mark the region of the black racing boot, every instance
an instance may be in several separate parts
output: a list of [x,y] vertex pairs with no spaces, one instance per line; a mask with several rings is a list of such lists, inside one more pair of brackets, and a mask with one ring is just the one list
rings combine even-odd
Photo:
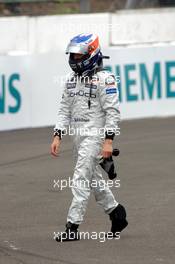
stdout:
[[70,222],[69,221],[66,225],[66,229],[65,232],[62,232],[54,239],[58,242],[62,242],[71,241],[80,240],[79,233],[78,234],[78,229],[79,225],[75,224],[73,224]]
[[112,231],[114,238],[117,234],[115,233],[120,233],[128,224],[128,223],[126,219],[126,211],[124,207],[120,204],[118,204],[118,206],[109,214],[110,218],[111,222],[112,220],[111,233]]

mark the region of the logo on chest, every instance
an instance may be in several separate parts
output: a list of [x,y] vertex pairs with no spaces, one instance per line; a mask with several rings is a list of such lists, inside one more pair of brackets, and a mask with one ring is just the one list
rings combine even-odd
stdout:
[[92,93],[90,95],[90,92],[82,91],[84,90],[80,90],[76,92],[73,91],[69,92],[69,97],[79,96],[83,97],[84,96],[90,98],[96,98],[96,94]]

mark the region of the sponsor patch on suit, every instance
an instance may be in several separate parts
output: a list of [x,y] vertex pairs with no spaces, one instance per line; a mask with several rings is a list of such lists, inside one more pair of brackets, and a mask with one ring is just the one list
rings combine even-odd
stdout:
[[72,83],[70,82],[69,84],[69,81],[66,85],[67,89],[72,89],[76,87],[76,83]]
[[107,88],[106,90],[106,94],[113,94],[117,93],[117,88]]

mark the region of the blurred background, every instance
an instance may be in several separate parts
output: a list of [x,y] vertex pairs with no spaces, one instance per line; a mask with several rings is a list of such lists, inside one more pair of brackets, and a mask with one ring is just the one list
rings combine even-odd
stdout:
[[[83,263],[104,264],[152,264],[161,263],[170,264],[175,263],[174,247],[175,197],[174,193],[175,185],[174,175],[175,167],[175,54],[175,0],[26,0],[0,0],[0,213],[0,263],[7,264],[29,263],[36,264],[79,264]],[[70,69],[65,51],[69,40],[78,33],[98,33],[103,54],[111,56],[109,60],[104,60],[105,67],[120,78],[119,89],[122,120],[121,125],[121,135],[115,138],[113,145],[120,149],[120,155],[115,162],[121,188],[111,188],[117,200],[127,207],[129,226],[122,234],[120,241],[113,240],[103,243],[93,240],[86,240],[75,243],[57,245],[53,239],[53,232],[63,231],[68,208],[72,197],[70,187],[63,190],[54,188],[54,181],[60,179],[64,180],[73,175],[72,148],[71,137],[63,137],[59,159],[54,159],[50,154],[50,144],[53,138],[53,128],[55,124],[64,80]],[[85,221],[79,228],[83,231],[109,231],[110,223],[108,217],[95,205],[93,195],[89,203]],[[108,175],[104,175],[106,181]]]
[[82,13],[110,12],[114,12],[118,10],[131,9],[150,8],[169,7],[173,7],[175,4],[175,0],[116,0],[0,0],[0,8],[1,16],[16,15],[48,15]]

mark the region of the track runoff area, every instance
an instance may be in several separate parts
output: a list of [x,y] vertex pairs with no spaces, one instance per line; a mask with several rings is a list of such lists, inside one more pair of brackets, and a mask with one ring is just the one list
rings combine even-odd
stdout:
[[[101,235],[94,239],[88,237],[77,242],[58,243],[53,240],[54,232],[63,231],[66,220],[67,213],[72,197],[70,188],[60,188],[54,183],[71,177],[73,172],[72,145],[70,137],[66,136],[63,140],[59,158],[54,158],[49,155],[52,136],[52,127],[4,132],[0,132],[0,184],[1,188],[0,199],[1,216],[0,221],[0,263],[6,264],[29,263],[36,264],[63,263],[67,264],[94,263],[151,264],[161,263],[172,264],[174,257],[174,239],[175,233],[174,229],[175,215],[174,205],[175,169],[174,157],[175,153],[175,118],[168,118],[150,119],[125,121],[121,123],[121,135],[115,139],[114,146],[120,148],[120,156],[116,158],[118,177],[121,186],[112,186],[113,192],[119,201],[125,205],[127,210],[129,225],[121,234],[119,239],[106,239]],[[92,194],[91,196],[84,222],[80,227],[80,231],[98,234],[109,231],[110,225],[109,219],[97,205]],[[103,177],[107,180],[105,173]]]

